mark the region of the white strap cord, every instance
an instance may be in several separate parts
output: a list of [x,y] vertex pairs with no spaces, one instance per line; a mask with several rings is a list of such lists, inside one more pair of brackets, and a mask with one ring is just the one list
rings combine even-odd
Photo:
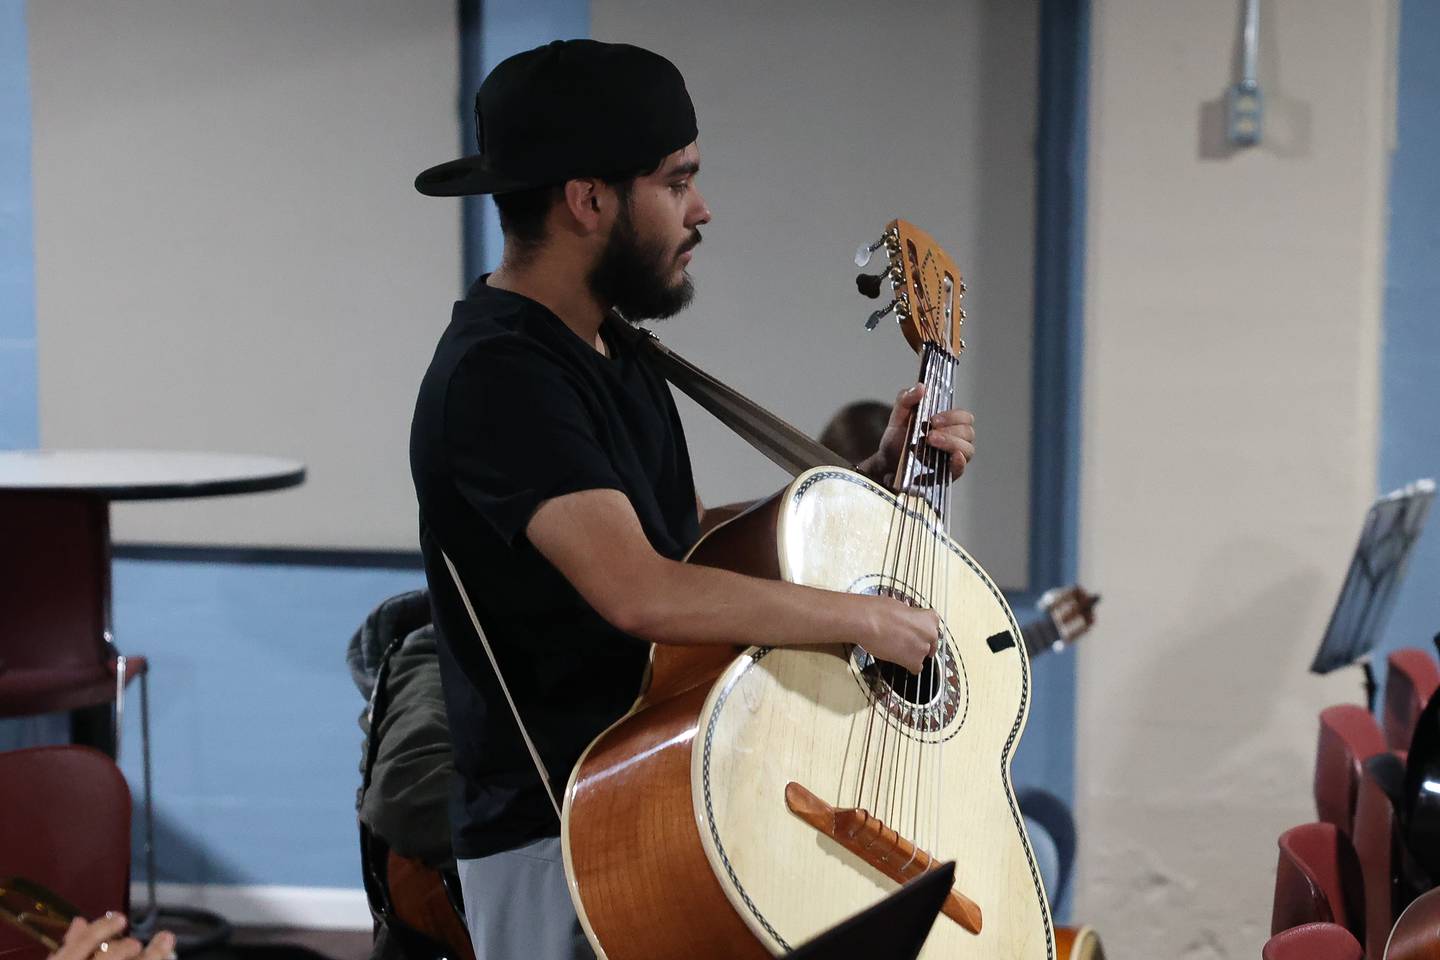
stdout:
[[504,678],[492,649],[478,619],[455,566],[443,549],[442,556],[449,571],[475,631],[487,656],[538,773],[558,819],[562,817],[560,804],[554,792],[545,766],[530,736]]

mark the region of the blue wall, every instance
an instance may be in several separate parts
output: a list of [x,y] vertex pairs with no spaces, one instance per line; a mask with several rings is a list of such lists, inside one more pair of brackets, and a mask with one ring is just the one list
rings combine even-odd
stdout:
[[38,432],[34,272],[30,169],[30,105],[27,37],[24,0],[0,0],[0,117],[5,119],[0,125],[0,450],[35,446]]
[[[590,0],[462,0],[463,47],[462,52],[462,83],[467,85],[462,95],[462,127],[470,133],[465,150],[472,153],[475,148],[473,121],[474,90],[490,69],[509,56],[557,39],[587,38],[590,34]],[[470,271],[467,281],[498,266],[503,240],[495,207],[489,198],[467,200],[466,263]]]
[[[0,450],[31,448],[38,443],[38,401],[31,170],[31,123],[27,36],[24,0],[0,0],[0,117],[5,119],[0,125]],[[0,721],[0,749],[26,744],[62,742],[67,728],[63,717],[41,717],[29,719]]]
[[[1379,473],[1382,492],[1423,476],[1440,478],[1440,225],[1440,180],[1433,171],[1440,156],[1440,11],[1440,4],[1414,1],[1402,4],[1397,115],[1398,145],[1392,161],[1382,364],[1382,413]],[[1430,646],[1429,640],[1440,628],[1440,524],[1434,511],[1418,544],[1381,648],[1386,651],[1401,647]]]
[[[118,560],[113,578],[115,634],[122,649],[149,657],[159,879],[178,882],[353,887],[360,886],[354,815],[360,751],[358,717],[365,704],[350,679],[343,659],[348,638],[369,611],[385,597],[424,585],[417,571],[256,564]],[[127,709],[121,762],[139,800],[140,768],[138,710]]]

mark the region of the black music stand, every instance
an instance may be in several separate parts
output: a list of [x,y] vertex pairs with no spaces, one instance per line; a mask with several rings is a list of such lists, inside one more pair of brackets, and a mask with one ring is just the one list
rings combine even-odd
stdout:
[[1399,584],[1403,580],[1413,546],[1421,534],[1436,488],[1433,479],[1422,479],[1377,499],[1367,512],[1358,543],[1332,615],[1310,670],[1321,675],[1361,661],[1364,670],[1367,705],[1374,710],[1375,680],[1369,658],[1392,611]]
[[915,960],[926,940],[936,917],[954,884],[954,862],[948,862],[911,881],[878,903],[814,938],[786,956],[792,960],[849,960],[856,957],[883,957],[889,960]]

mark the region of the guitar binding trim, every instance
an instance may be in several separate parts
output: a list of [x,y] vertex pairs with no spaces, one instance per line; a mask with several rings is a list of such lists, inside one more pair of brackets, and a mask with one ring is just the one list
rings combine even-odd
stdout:
[[[707,825],[716,851],[734,888],[739,894],[751,914],[787,953],[794,949],[773,926],[756,905],[737,876],[727,854],[717,828],[713,807],[710,770],[714,731],[724,704],[739,679],[738,674],[735,679],[722,690],[707,725],[702,761],[702,775]],[[772,648],[764,647],[758,649],[751,655],[750,668],[770,653]]]

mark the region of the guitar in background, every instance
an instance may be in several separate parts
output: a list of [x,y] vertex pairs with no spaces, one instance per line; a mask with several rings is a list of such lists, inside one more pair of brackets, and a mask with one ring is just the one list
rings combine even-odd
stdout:
[[1041,618],[1022,627],[1022,636],[1028,656],[1033,659],[1045,653],[1059,652],[1075,642],[1093,627],[1095,622],[1095,610],[1101,596],[1088,592],[1077,583],[1046,590],[1036,607],[1044,614]]
[[[1036,605],[1044,616],[1022,627],[1022,638],[1028,655],[1032,660],[1046,653],[1059,652],[1074,643],[1095,625],[1095,608],[1100,600],[1100,595],[1090,593],[1077,583],[1047,590]],[[1056,960],[1104,960],[1105,954],[1098,934],[1088,926],[1069,927],[1056,925]]]

